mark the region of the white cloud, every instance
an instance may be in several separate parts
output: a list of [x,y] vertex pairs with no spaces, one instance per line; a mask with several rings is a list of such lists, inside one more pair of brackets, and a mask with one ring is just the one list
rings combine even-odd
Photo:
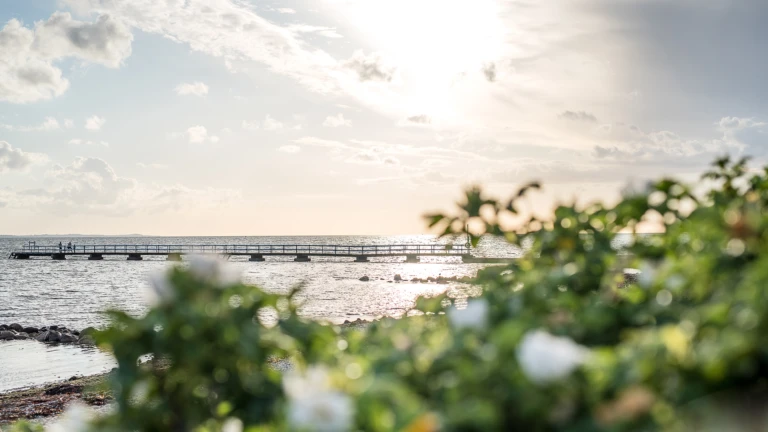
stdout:
[[48,20],[36,22],[34,28],[27,28],[17,19],[9,20],[0,32],[0,99],[12,103],[27,103],[59,96],[65,92],[69,86],[68,80],[62,76],[62,70],[54,65],[56,61],[71,57],[113,68],[119,67],[124,59],[131,55],[131,45],[133,37],[127,27],[109,15],[102,15],[92,23],[74,20],[69,13],[55,12]]
[[339,127],[348,126],[346,127],[352,126],[352,121],[348,119],[344,118],[343,113],[340,113],[335,116],[328,116],[324,121],[322,126],[329,127]]
[[11,131],[27,132],[34,131],[48,131],[57,130],[61,127],[57,119],[53,117],[46,117],[43,122],[38,125],[34,126],[16,126],[5,124],[0,124],[0,129],[5,129]]
[[157,163],[146,163],[138,162],[136,165],[141,168],[146,169],[167,169],[169,165]]
[[279,8],[275,9],[277,12],[285,14],[295,14],[296,12],[294,9],[290,8]]
[[262,122],[245,120],[242,123],[242,128],[246,130],[253,131],[260,129],[267,131],[272,131],[279,130],[284,128],[284,124],[267,114]]
[[208,134],[207,130],[204,126],[196,125],[198,126],[193,126],[187,129],[186,134],[190,143],[201,143],[205,142],[208,138]]
[[258,130],[260,127],[260,122],[256,121],[251,121],[243,120],[241,127],[246,130],[253,131]]
[[229,65],[246,60],[253,60],[264,64],[275,72],[292,77],[315,91],[329,91],[337,87],[333,75],[337,68],[337,62],[325,52],[307,47],[300,37],[298,32],[276,24],[256,14],[253,9],[244,3],[227,0],[192,0],[184,2],[158,2],[154,0],[113,0],[108,2],[99,0],[63,0],[68,4],[84,12],[109,14],[119,18],[131,26],[151,34],[159,34],[173,41],[188,44],[194,50],[221,58]]
[[209,88],[207,85],[201,82],[194,82],[192,83],[181,83],[175,88],[175,92],[179,95],[185,95],[204,96],[208,94]]
[[284,127],[283,123],[280,122],[276,120],[269,115],[266,115],[263,125],[264,130],[270,131],[282,129]]
[[286,153],[296,153],[300,152],[301,148],[299,146],[295,145],[283,145],[278,148],[278,151]]
[[101,129],[106,122],[104,118],[97,115],[94,115],[86,119],[85,126],[86,129],[95,131]]
[[584,111],[565,111],[558,116],[563,119],[580,122],[595,123],[599,120],[592,114]]
[[16,170],[17,171],[26,169],[33,164],[43,162],[47,160],[47,156],[42,154],[26,152],[18,148],[14,148],[11,144],[5,141],[0,141],[0,172]]
[[68,129],[74,128],[74,121],[71,119],[65,119],[64,122],[64,126],[67,130]]
[[68,144],[75,145],[96,145],[105,147],[109,147],[109,143],[105,141],[97,141],[85,140],[77,138],[68,141]]
[[[122,177],[104,160],[97,158],[89,158],[77,157],[72,164],[66,166],[56,165],[46,174],[52,186],[48,188],[16,191],[8,199],[13,207],[27,207],[49,211],[65,211],[69,214],[79,213],[100,214],[120,217],[136,213],[153,213],[170,210],[182,210],[192,208],[216,208],[233,202],[242,196],[238,190],[209,188],[193,189],[179,184],[169,185],[144,184],[135,179]],[[141,165],[141,167],[162,168],[159,164]]]

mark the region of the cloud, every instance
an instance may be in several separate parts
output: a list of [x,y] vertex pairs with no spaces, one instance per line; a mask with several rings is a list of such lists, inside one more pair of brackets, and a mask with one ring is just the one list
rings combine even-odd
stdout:
[[296,153],[300,152],[301,148],[299,146],[295,145],[282,145],[284,146],[280,146],[277,150],[281,152],[288,153]]
[[241,198],[241,193],[235,190],[210,188],[194,189],[179,184],[169,185],[144,184],[135,179],[122,177],[104,159],[89,157],[77,157],[69,166],[56,165],[46,175],[52,187],[14,191],[9,198],[10,205],[16,207],[24,207],[70,214],[86,213],[123,217],[136,213],[153,213],[170,210],[181,210],[193,208],[214,208],[231,203]]
[[246,130],[253,131],[258,130],[260,127],[260,122],[258,121],[251,121],[243,120],[241,127]]
[[255,61],[263,64],[275,72],[292,77],[314,91],[328,92],[339,88],[334,75],[338,69],[338,62],[324,51],[307,47],[300,37],[300,32],[274,23],[258,15],[251,7],[240,1],[220,0],[158,1],[154,0],[62,0],[67,4],[82,12],[107,14],[118,18],[130,26],[151,34],[158,34],[175,42],[188,44],[192,50],[221,58],[231,67],[242,61]]
[[179,95],[185,95],[204,96],[208,94],[209,88],[205,83],[199,82],[194,82],[192,83],[181,83],[175,88],[175,92]]
[[432,123],[432,118],[424,113],[419,115],[413,115],[405,118],[399,121],[396,125],[403,127],[426,127]]
[[139,162],[136,164],[139,168],[148,169],[167,169],[169,165],[157,163],[145,163]]
[[11,144],[5,141],[0,141],[0,172],[11,171],[21,171],[36,163],[46,161],[47,159],[46,155],[35,153],[25,152],[18,148],[14,148]]
[[68,141],[68,144],[75,145],[97,145],[105,147],[109,147],[109,143],[105,141],[97,141],[85,140],[77,138],[76,139],[72,139]]
[[86,129],[95,131],[101,129],[106,122],[104,118],[97,115],[94,115],[86,119],[85,126]]
[[277,12],[285,14],[295,14],[296,12],[294,9],[290,8],[279,8],[275,9]]
[[482,71],[487,81],[491,82],[495,82],[496,78],[496,67],[495,63],[491,62],[492,63],[488,63],[483,66]]
[[262,129],[266,131],[273,131],[278,130],[284,128],[284,124],[267,114],[262,122],[256,121],[244,120],[242,123],[242,128],[246,130],[253,131],[257,130]]
[[563,119],[580,122],[596,123],[598,120],[593,114],[583,111],[565,111],[558,116]]
[[12,103],[28,103],[60,96],[68,89],[69,83],[55,63],[59,60],[71,57],[113,68],[119,67],[124,59],[131,55],[132,35],[126,26],[108,15],[101,15],[92,23],[74,20],[69,13],[54,12],[47,21],[36,22],[33,30],[24,26],[17,19],[10,19],[0,32],[0,99]]
[[[38,125],[34,126],[16,126],[4,124],[0,124],[0,129],[5,129],[11,131],[27,132],[34,131],[48,131],[57,130],[61,127],[57,119],[53,117],[46,117],[43,122]],[[65,120],[65,125],[67,124]]]
[[212,143],[216,143],[221,139],[217,136],[213,135],[209,136],[207,129],[203,126],[197,125],[188,128],[185,134],[187,136],[189,143],[203,143],[207,141]]
[[331,27],[316,26],[305,24],[293,24],[286,27],[291,31],[301,34],[315,34],[323,36],[329,38],[343,38],[343,36],[337,32],[335,28]]
[[74,121],[71,119],[65,119],[64,122],[64,126],[67,130],[68,129],[74,128]]
[[360,81],[380,81],[387,82],[392,81],[394,74],[394,68],[388,66],[384,63],[380,54],[374,53],[367,55],[360,49],[354,53],[352,57],[345,62],[344,66],[354,71],[357,75]]
[[348,127],[352,126],[352,120],[344,118],[343,113],[340,113],[335,116],[327,116],[323,123],[323,126],[328,127],[344,127],[344,126]]
[[281,129],[285,126],[280,122],[276,120],[269,115],[266,115],[265,119],[263,123],[263,129],[267,131],[272,131]]

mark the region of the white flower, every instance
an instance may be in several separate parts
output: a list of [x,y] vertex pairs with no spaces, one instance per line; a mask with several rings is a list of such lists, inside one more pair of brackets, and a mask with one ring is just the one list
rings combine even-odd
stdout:
[[239,418],[231,417],[222,424],[221,432],[243,432],[243,422]]
[[333,389],[326,369],[319,367],[310,367],[303,375],[293,369],[285,374],[283,380],[283,386],[289,401],[288,408],[288,421],[292,430],[327,432],[346,431],[351,429],[354,412],[352,400],[348,395]]
[[451,308],[448,312],[448,317],[450,322],[456,329],[467,328],[481,329],[485,327],[487,323],[489,306],[487,301],[484,299],[474,299],[468,301],[466,308],[462,309]]
[[189,269],[192,274],[201,279],[213,282],[215,284],[225,286],[239,283],[241,279],[241,274],[231,266],[226,264],[222,259],[199,255],[195,255],[190,257],[189,261],[190,265]]
[[150,274],[149,279],[150,283],[148,287],[144,292],[144,296],[147,303],[154,306],[172,301],[175,297],[174,287],[169,279],[169,275],[167,271],[158,271]]
[[534,330],[525,334],[516,352],[518,362],[524,374],[532,381],[539,384],[551,382],[564,378],[586,361],[589,354],[588,349],[577,344],[567,337],[558,337],[541,330]]
[[74,401],[55,422],[48,425],[45,429],[46,432],[83,432],[91,430],[89,423],[94,417],[94,412],[83,404]]

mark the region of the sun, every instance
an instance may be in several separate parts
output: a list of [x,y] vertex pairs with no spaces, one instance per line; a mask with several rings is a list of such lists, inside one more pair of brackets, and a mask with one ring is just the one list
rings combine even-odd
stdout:
[[398,68],[404,99],[415,110],[420,110],[432,116],[448,115],[453,104],[449,101],[451,90],[459,80],[470,74],[482,78],[482,68],[500,58],[504,36],[497,2],[492,0],[453,1],[427,0],[368,0],[364,1],[334,1],[335,11],[341,14],[363,34],[364,43],[383,54]]

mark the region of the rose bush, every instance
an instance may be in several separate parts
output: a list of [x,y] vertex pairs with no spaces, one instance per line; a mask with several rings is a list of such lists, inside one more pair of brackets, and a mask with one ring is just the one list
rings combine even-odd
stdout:
[[[518,214],[532,184],[504,202],[487,197],[478,189],[470,189],[457,215],[429,215],[429,223],[445,235],[459,234],[469,225],[474,244],[487,235],[501,236],[525,249],[525,255],[509,264],[490,266],[476,276],[484,294],[462,307],[445,296],[418,299],[408,318],[379,320],[362,329],[346,329],[300,318],[293,297],[274,296],[227,277],[217,264],[199,263],[154,280],[156,304],[142,319],[112,311],[114,325],[97,336],[101,345],[113,351],[120,366],[113,380],[116,411],[81,425],[96,430],[268,431],[273,430],[364,431],[509,430],[546,431],[744,430],[768,428],[760,413],[765,406],[768,355],[768,227],[768,170],[749,171],[745,162],[723,158],[704,176],[709,192],[694,194],[687,185],[664,178],[643,191],[628,192],[617,205],[559,206],[550,220],[527,216],[513,231],[499,222]],[[635,235],[638,224],[652,222],[663,231],[657,235]],[[274,361],[290,361],[291,372],[280,373]],[[639,277],[625,277],[624,266],[642,270]],[[615,247],[620,236],[631,240],[621,251]]]

